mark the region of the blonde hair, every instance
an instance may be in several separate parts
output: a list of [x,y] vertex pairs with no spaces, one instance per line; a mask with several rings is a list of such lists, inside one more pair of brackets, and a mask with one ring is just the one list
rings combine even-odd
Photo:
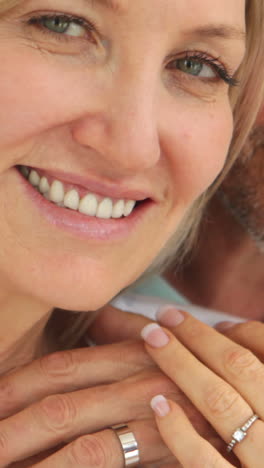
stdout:
[[158,271],[162,271],[172,263],[175,263],[175,257],[177,254],[177,261],[180,262],[193,245],[206,205],[224,179],[236,160],[238,158],[256,120],[257,115],[264,100],[264,4],[262,0],[246,0],[246,27],[247,31],[246,46],[246,53],[243,62],[236,75],[239,82],[239,86],[230,88],[230,101],[233,109],[234,129],[232,140],[224,167],[220,174],[208,190],[194,202],[182,221],[175,234],[167,244],[156,260],[151,266],[147,273],[154,270]]
[[[237,75],[240,85],[230,90],[230,97],[234,118],[234,132],[229,153],[224,168],[212,186],[198,199],[194,202],[182,221],[175,234],[153,263],[148,271],[161,270],[178,254],[180,258],[189,250],[194,241],[206,204],[225,177],[240,153],[254,123],[264,96],[264,7],[263,0],[246,0],[247,47],[245,57]],[[68,349],[77,345],[89,326],[91,319],[87,313],[74,313],[65,311],[55,310],[47,326],[47,335],[56,339],[57,349]],[[0,0],[0,13],[7,11],[17,4],[20,0]]]

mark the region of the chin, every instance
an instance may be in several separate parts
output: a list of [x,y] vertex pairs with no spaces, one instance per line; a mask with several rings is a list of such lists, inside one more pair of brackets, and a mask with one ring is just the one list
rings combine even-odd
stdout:
[[91,288],[87,289],[87,293],[81,296],[77,297],[76,294],[56,295],[58,296],[49,299],[53,299],[53,307],[73,311],[80,312],[84,312],[95,311],[99,309],[111,301],[116,294],[114,292],[106,291],[102,294],[100,290],[94,291]]
[[[131,249],[107,249],[100,251],[90,249],[88,257],[87,251],[77,255],[75,251],[66,251],[62,253],[53,247],[45,246],[45,249],[39,247],[28,249],[24,248],[8,249],[10,255],[6,263],[0,265],[0,275],[12,288],[13,292],[32,299],[37,303],[48,309],[57,308],[75,311],[95,311],[106,304],[122,290],[134,282],[142,273],[153,258],[153,252],[145,252],[144,262],[141,254],[140,262]],[[27,266],[25,275],[25,263]],[[12,267],[16,263],[16,268]]]
[[29,291],[34,291],[34,296],[38,302],[42,302],[44,304],[50,304],[50,308],[58,308],[73,311],[81,312],[96,311],[112,300],[120,291],[124,286],[120,278],[115,278],[115,282],[105,279],[111,275],[106,276],[97,276],[92,282],[90,277],[85,281],[73,281],[72,278],[60,277],[53,277],[51,282],[49,277],[46,282],[42,277],[43,281],[35,283],[32,289],[32,283],[28,284],[26,288]]

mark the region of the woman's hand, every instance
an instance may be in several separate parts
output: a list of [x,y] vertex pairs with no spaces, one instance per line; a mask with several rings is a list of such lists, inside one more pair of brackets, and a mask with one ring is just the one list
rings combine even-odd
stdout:
[[[229,444],[236,429],[242,426],[255,413],[260,417],[250,428],[247,437],[241,442],[236,444],[233,450],[243,466],[254,468],[263,467],[264,447],[264,425],[262,421],[264,417],[264,367],[261,361],[249,350],[233,342],[213,329],[193,318],[185,312],[180,312],[173,309],[168,309],[158,316],[160,323],[164,326],[170,327],[170,330],[159,328],[155,324],[144,329],[143,335],[147,343],[147,349],[150,355],[164,372],[176,383],[215,429],[224,441]],[[222,468],[237,466],[236,462],[213,448],[211,444],[197,433],[181,408],[174,402],[158,399],[151,400],[157,414],[156,420],[163,439],[179,461],[185,468],[202,466],[206,467],[215,466]]]

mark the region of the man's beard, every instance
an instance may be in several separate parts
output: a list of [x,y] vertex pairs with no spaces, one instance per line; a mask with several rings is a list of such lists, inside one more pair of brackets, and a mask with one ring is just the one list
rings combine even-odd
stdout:
[[219,190],[218,195],[226,207],[231,213],[256,244],[260,251],[264,253],[264,126],[254,128],[239,158]]

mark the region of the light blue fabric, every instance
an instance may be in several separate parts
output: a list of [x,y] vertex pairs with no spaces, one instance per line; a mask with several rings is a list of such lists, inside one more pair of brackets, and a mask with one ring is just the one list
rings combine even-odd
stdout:
[[198,319],[212,326],[222,321],[232,321],[238,323],[245,321],[245,319],[227,314],[225,312],[201,307],[191,303],[171,287],[164,279],[157,275],[153,275],[133,287],[129,288],[118,296],[111,302],[113,306],[125,311],[137,313],[145,316],[155,321],[157,312],[160,308],[171,304],[177,307],[180,307],[188,312]]
[[189,302],[185,297],[181,295],[174,289],[170,286],[168,282],[164,280],[161,276],[157,275],[151,275],[150,277],[144,280],[128,290],[128,291],[136,294],[140,294],[146,296],[157,297],[162,298],[169,302],[171,301],[180,304],[188,304]]

